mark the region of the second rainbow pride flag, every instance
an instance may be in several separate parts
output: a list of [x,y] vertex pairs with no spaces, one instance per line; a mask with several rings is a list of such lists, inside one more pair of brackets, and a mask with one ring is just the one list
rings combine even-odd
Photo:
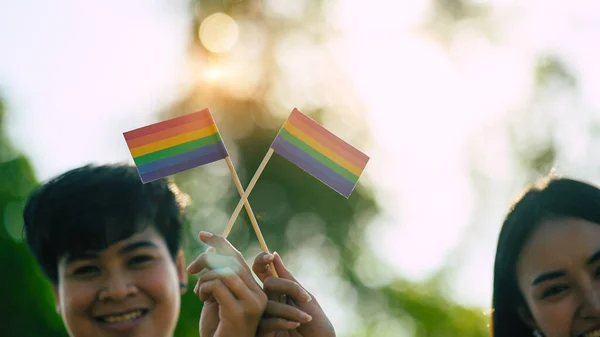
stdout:
[[341,139],[295,108],[271,145],[273,151],[295,164],[339,193],[348,198],[354,189],[369,160],[368,156]]
[[227,158],[228,154],[217,127],[209,109],[204,110],[156,123],[123,133],[125,139],[143,183],[149,182],[219,160]]

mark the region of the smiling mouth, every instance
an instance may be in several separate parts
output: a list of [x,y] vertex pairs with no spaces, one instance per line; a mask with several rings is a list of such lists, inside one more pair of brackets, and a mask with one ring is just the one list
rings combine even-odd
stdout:
[[580,337],[600,337],[600,329],[597,329],[580,335]]
[[127,323],[135,321],[143,317],[148,313],[148,309],[140,309],[132,311],[126,313],[114,315],[110,315],[102,316],[95,318],[96,320],[104,323],[113,324]]

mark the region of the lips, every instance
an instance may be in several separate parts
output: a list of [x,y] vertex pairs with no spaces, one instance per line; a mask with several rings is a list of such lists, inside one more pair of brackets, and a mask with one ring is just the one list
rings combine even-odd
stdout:
[[96,317],[97,320],[107,323],[121,323],[135,320],[141,317],[146,314],[148,310],[144,309],[137,309],[126,312],[112,314],[108,315],[104,315]]

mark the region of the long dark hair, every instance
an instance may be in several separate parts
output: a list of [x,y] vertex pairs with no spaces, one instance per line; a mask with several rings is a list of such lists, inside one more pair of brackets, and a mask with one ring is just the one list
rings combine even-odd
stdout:
[[544,185],[530,188],[511,208],[506,217],[501,230],[497,246],[494,269],[493,294],[492,304],[493,308],[491,329],[493,337],[532,337],[533,330],[521,318],[518,313],[518,307],[528,308],[517,283],[516,267],[519,256],[523,247],[533,232],[541,222],[553,218],[573,217],[600,224],[600,189],[579,181],[563,178],[551,178]]

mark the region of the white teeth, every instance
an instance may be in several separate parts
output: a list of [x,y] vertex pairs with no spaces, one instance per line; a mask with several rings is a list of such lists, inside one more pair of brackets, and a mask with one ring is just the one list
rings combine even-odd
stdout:
[[595,330],[591,332],[585,334],[584,337],[600,337],[600,328],[599,330]]
[[118,323],[135,320],[136,319],[142,316],[142,310],[136,310],[138,311],[131,312],[126,314],[120,315],[107,316],[103,318],[103,320],[109,323]]

